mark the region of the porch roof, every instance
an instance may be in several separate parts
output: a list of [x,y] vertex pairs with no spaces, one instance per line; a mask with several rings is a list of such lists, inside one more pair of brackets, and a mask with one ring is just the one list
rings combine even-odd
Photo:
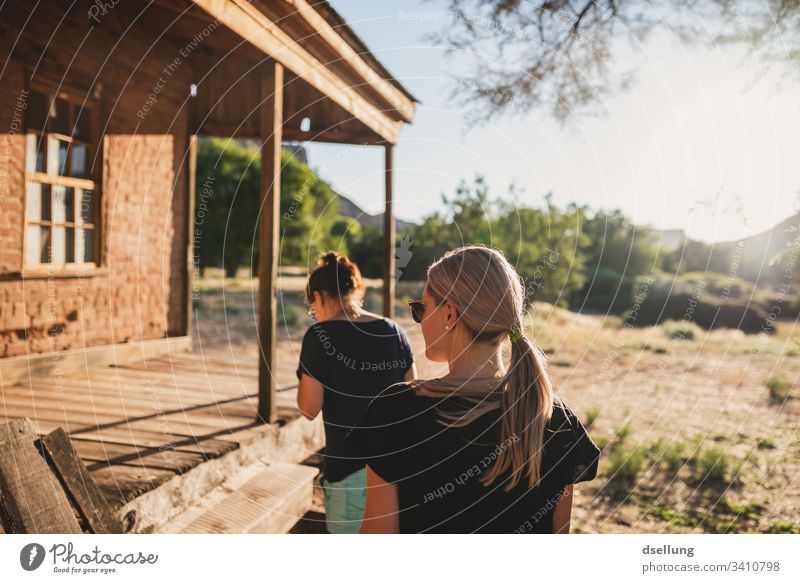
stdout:
[[[412,121],[417,101],[385,68],[334,9],[328,3],[305,0],[157,0],[150,8],[168,17],[166,34],[197,41],[197,49],[192,51],[196,74],[196,98],[192,104],[195,133],[252,138],[260,138],[258,108],[263,99],[259,91],[262,61],[273,60],[285,66],[283,138],[287,140],[318,141],[360,144],[394,144],[404,124]],[[307,132],[300,129],[305,117],[311,122]]]

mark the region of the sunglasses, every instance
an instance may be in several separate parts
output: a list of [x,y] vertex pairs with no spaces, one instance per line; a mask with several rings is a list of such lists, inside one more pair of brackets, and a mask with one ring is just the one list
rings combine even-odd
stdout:
[[410,310],[412,318],[417,324],[421,323],[424,315],[425,310],[425,306],[422,300],[409,300],[408,303]]

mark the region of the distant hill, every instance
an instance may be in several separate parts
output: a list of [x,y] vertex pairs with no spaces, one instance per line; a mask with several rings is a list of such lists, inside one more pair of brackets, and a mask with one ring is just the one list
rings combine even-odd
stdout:
[[[740,250],[741,264],[738,274],[752,281],[759,281],[771,274],[771,278],[777,282],[782,280],[784,273],[780,265],[769,266],[769,262],[781,252],[791,245],[794,240],[800,236],[800,213],[796,213],[769,229],[746,238],[742,239]],[[740,244],[738,240],[714,244],[715,248],[730,249],[733,254],[737,254],[736,251]]]
[[[778,264],[770,266],[770,262],[782,251],[788,248],[800,234],[800,212],[762,232],[737,240],[719,242],[712,244],[703,244],[709,251],[707,270],[738,276],[750,281],[755,282],[757,286],[780,283],[783,277],[783,268]],[[649,229],[657,241],[660,237],[660,246],[678,252],[685,244],[694,241],[686,237],[685,231],[679,229],[665,230]]]
[[[770,258],[774,256],[790,244],[792,240],[800,235],[800,212],[787,218],[771,228],[741,240],[742,251],[745,258]],[[647,227],[636,227],[649,230],[660,246],[672,250],[680,249],[688,239],[685,232],[681,229],[660,230]],[[739,240],[719,242],[713,244],[715,248],[735,247],[739,245]]]
[[282,142],[282,148],[291,152],[295,159],[305,164],[308,164],[308,159],[307,152],[302,142]]
[[[362,210],[358,205],[344,195],[339,194],[339,209],[342,216],[354,219],[364,226],[371,226],[383,230],[383,213],[371,215]],[[415,225],[414,224],[395,217],[395,223],[396,231],[399,232],[407,227]]]
[[[339,209],[342,216],[354,219],[362,225],[375,227],[382,230],[383,228],[383,213],[372,215],[367,213],[351,200],[340,193],[337,193],[339,200]],[[282,148],[291,152],[294,157],[299,161],[305,164],[309,163],[307,152],[302,142],[283,142]],[[397,232],[414,224],[395,217],[395,224]]]
[[[760,257],[764,257],[771,258],[789,245],[795,239],[800,235],[800,213],[797,213],[774,226],[762,232],[743,239],[744,255],[756,255]],[[717,245],[730,245],[734,246],[738,244],[738,240],[722,243],[717,243]]]

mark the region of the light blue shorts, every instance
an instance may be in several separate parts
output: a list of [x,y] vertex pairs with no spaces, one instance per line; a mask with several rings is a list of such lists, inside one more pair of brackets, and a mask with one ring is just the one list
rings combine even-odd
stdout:
[[326,525],[329,532],[333,534],[358,534],[365,511],[366,493],[366,468],[362,468],[337,482],[330,482],[323,476],[320,481],[323,488],[326,513]]

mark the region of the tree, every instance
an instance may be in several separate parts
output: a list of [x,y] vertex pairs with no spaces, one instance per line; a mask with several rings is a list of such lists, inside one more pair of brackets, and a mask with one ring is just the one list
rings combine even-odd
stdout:
[[652,233],[648,229],[637,228],[619,209],[609,212],[599,211],[583,223],[582,231],[593,243],[587,252],[585,285],[573,299],[573,303],[599,310],[617,312],[627,308],[636,276],[653,273],[659,269],[658,254]]
[[368,278],[380,278],[383,274],[383,256],[381,251],[383,247],[383,233],[382,229],[372,226],[362,226],[360,230],[351,232],[352,237],[348,240],[348,244],[350,251],[349,257],[358,265],[362,275]]
[[581,225],[585,219],[585,209],[571,203],[564,212],[552,202],[552,193],[545,195],[545,210],[525,207],[512,202],[500,202],[495,230],[498,235],[497,244],[525,281],[527,302],[546,301],[562,307],[568,307],[572,295],[583,287],[586,279],[585,269],[586,253],[590,241],[581,230]]
[[[572,204],[563,212],[553,204],[551,195],[545,195],[546,210],[542,210],[520,206],[512,202],[491,199],[488,186],[484,178],[478,175],[471,184],[462,180],[452,196],[442,195],[445,211],[427,216],[420,225],[412,227],[402,234],[410,240],[412,253],[411,260],[403,272],[404,279],[424,279],[428,266],[447,251],[464,245],[479,244],[493,247],[502,251],[525,281],[528,301],[549,301],[567,308],[569,297],[583,286],[585,280],[584,269],[584,251],[590,242],[580,229],[585,210]],[[516,196],[516,190],[512,184],[509,188],[512,201]]]
[[[260,148],[256,145],[247,145],[232,139],[209,138],[201,140],[198,146],[197,165],[196,218],[195,244],[200,254],[200,269],[210,266],[222,267],[228,277],[233,277],[240,266],[248,265],[255,269],[258,263],[258,224],[260,213]],[[330,248],[340,248],[343,241],[332,228],[339,219],[338,197],[331,186],[305,164],[299,161],[289,151],[283,150],[281,158],[280,243],[282,264],[301,265],[314,262],[319,253]]]
[[291,265],[314,265],[319,254],[332,248],[344,253],[348,252],[345,240],[334,231],[333,227],[340,219],[339,213],[338,196],[331,186],[314,172],[308,165],[299,161],[288,151],[283,151],[281,162],[281,217],[280,222],[281,236],[281,263]]
[[232,277],[249,255],[256,230],[259,204],[259,164],[260,156],[257,147],[244,145],[234,140],[213,138],[199,141],[197,157],[197,181],[195,228],[195,247],[199,248],[201,269],[210,266],[223,268],[227,277]]
[[730,42],[747,43],[751,50],[759,52],[765,62],[778,62],[796,58],[800,52],[800,4],[795,0],[736,0],[631,2],[622,0],[450,0],[453,21],[433,38],[453,52],[468,50],[476,63],[466,77],[457,79],[454,98],[471,107],[478,118],[488,118],[503,112],[524,113],[535,107],[549,108],[557,119],[564,120],[577,111],[598,111],[608,94],[629,85],[634,70],[616,71],[622,38],[627,38],[635,48],[655,28],[667,28],[687,41]]

